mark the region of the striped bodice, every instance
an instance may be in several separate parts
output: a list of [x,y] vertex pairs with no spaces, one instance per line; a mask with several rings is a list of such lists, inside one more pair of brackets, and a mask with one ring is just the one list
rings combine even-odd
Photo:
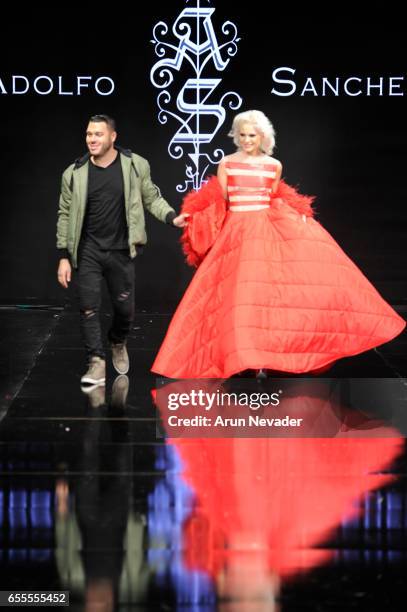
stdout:
[[272,163],[256,163],[256,164],[241,162],[227,161],[225,165],[227,177],[227,187],[229,207],[232,211],[234,207],[249,207],[255,209],[263,208],[270,205],[270,197],[272,190],[272,185],[277,173],[277,166]]

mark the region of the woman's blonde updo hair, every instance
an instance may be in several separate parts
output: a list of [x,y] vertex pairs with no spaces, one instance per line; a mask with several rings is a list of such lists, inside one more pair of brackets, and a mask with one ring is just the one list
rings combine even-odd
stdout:
[[234,143],[239,149],[239,134],[242,123],[248,123],[253,124],[257,131],[261,133],[262,137],[261,148],[264,153],[271,155],[275,146],[275,131],[272,124],[262,111],[255,110],[250,110],[237,114],[234,119],[231,130],[228,135],[233,138]]

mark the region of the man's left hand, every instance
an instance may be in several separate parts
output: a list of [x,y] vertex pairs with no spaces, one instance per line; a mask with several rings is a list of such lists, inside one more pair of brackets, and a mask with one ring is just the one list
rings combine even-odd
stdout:
[[188,223],[186,220],[190,215],[187,213],[182,213],[173,219],[173,225],[179,228],[182,228],[188,225]]

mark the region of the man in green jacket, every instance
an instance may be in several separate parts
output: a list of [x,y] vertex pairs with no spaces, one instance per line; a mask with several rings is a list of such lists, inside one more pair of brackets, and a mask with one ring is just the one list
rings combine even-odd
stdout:
[[176,215],[152,181],[147,160],[115,145],[117,135],[115,121],[107,115],[95,115],[90,118],[86,133],[87,154],[68,167],[63,174],[59,205],[57,229],[57,247],[59,251],[58,281],[66,289],[71,279],[72,267],[77,268],[81,331],[88,357],[88,369],[81,379],[81,383],[93,385],[105,382],[106,365],[99,317],[102,277],[106,280],[114,311],[113,320],[109,335],[113,364],[118,373],[125,374],[130,370],[126,342],[134,316],[134,259],[147,241],[145,229],[144,207],[159,220],[181,228],[186,224],[186,214]]

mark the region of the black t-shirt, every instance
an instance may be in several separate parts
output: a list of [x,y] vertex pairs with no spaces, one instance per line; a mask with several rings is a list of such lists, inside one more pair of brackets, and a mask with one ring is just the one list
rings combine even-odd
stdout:
[[123,179],[119,153],[113,162],[105,168],[95,165],[89,159],[88,194],[83,233],[83,238],[95,242],[102,249],[128,249],[128,232],[125,207]]

